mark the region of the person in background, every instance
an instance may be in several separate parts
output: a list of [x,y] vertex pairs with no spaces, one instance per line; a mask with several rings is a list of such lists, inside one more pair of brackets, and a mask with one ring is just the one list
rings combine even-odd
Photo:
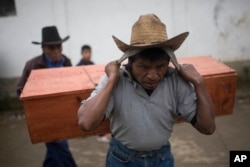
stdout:
[[81,48],[81,58],[78,64],[77,65],[77,66],[82,65],[92,65],[95,63],[91,61],[92,55],[92,51],[91,46],[87,45],[83,45]]
[[[26,62],[23,72],[17,85],[17,92],[18,96],[20,96],[27,80],[32,70],[36,69],[53,68],[57,68],[69,66],[72,66],[71,60],[66,56],[62,52],[63,46],[62,48],[62,43],[68,40],[69,36],[64,37],[66,38],[61,39],[56,26],[49,26],[42,28],[42,42],[31,42],[34,44],[41,45],[42,50],[42,54],[31,59]],[[45,158],[43,163],[43,167],[75,167],[77,166],[69,149],[69,146],[67,140],[61,140],[57,141],[45,143],[46,148],[46,153]]]
[[[115,42],[118,47],[124,54],[121,59],[109,62],[105,68],[105,74],[98,85],[93,91],[88,99],[82,101],[82,104],[78,110],[78,116],[79,126],[84,130],[91,130],[97,127],[104,119],[110,119],[110,128],[112,136],[106,158],[106,167],[142,167],[146,166],[155,167],[174,167],[174,161],[169,140],[177,119],[180,118],[194,127],[200,133],[208,135],[213,134],[215,130],[214,107],[213,103],[207,91],[204,79],[191,64],[178,64],[174,51],[178,49],[186,38],[189,33],[185,32],[169,39],[167,35],[166,27],[156,15],[152,14],[147,14],[139,17],[132,29],[130,44],[125,43],[113,36]],[[128,58],[128,63],[121,67],[121,62]],[[170,61],[176,67],[170,66]]]
[[[82,57],[78,64],[77,65],[77,66],[86,65],[92,65],[95,63],[91,60],[92,56],[92,49],[90,45],[83,45],[81,48],[81,57]],[[97,137],[97,141],[107,143],[110,141],[110,134],[102,134]]]

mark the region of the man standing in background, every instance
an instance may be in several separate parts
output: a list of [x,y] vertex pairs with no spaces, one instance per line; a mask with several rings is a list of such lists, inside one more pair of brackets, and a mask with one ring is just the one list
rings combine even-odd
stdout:
[[[30,74],[33,69],[55,68],[68,66],[72,66],[70,59],[66,56],[62,54],[62,43],[68,40],[69,36],[62,39],[61,38],[56,27],[54,26],[49,26],[42,29],[42,42],[33,42],[31,43],[41,45],[42,49],[42,54],[33,58],[26,62],[22,75],[17,86],[17,92],[18,96],[20,96]],[[61,141],[57,141],[45,143],[47,149],[45,159],[43,163],[43,167],[75,167],[77,166],[69,149],[68,141],[64,140],[59,140]]]

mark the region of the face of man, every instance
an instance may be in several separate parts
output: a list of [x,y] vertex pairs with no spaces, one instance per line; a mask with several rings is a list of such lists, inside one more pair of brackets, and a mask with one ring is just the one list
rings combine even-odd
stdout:
[[168,66],[169,62],[168,60],[156,59],[158,60],[151,61],[148,59],[137,58],[131,65],[132,67],[132,74],[137,81],[144,89],[149,90],[153,90],[158,86],[160,82],[163,78],[167,71]]
[[43,53],[47,55],[50,59],[53,62],[57,62],[61,60],[62,54],[62,44],[56,44],[54,45],[44,45],[43,48]]

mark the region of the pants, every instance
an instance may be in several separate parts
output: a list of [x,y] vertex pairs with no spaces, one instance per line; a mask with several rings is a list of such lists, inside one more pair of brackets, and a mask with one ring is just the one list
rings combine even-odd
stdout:
[[69,149],[68,142],[65,140],[61,140],[63,141],[59,141],[47,143],[45,144],[47,149],[47,150],[44,162],[43,163],[43,167],[75,167],[77,166]]
[[110,146],[107,154],[106,163],[106,167],[173,167],[174,165],[174,161],[173,156],[171,152],[170,144],[168,144],[164,146],[158,150],[152,151],[135,151],[127,148],[114,138],[112,137],[111,141],[110,142]]

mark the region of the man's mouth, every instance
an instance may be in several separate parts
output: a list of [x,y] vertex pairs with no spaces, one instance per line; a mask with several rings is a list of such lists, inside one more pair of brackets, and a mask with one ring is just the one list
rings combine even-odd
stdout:
[[158,82],[146,82],[147,87],[151,88],[155,88],[158,84]]

